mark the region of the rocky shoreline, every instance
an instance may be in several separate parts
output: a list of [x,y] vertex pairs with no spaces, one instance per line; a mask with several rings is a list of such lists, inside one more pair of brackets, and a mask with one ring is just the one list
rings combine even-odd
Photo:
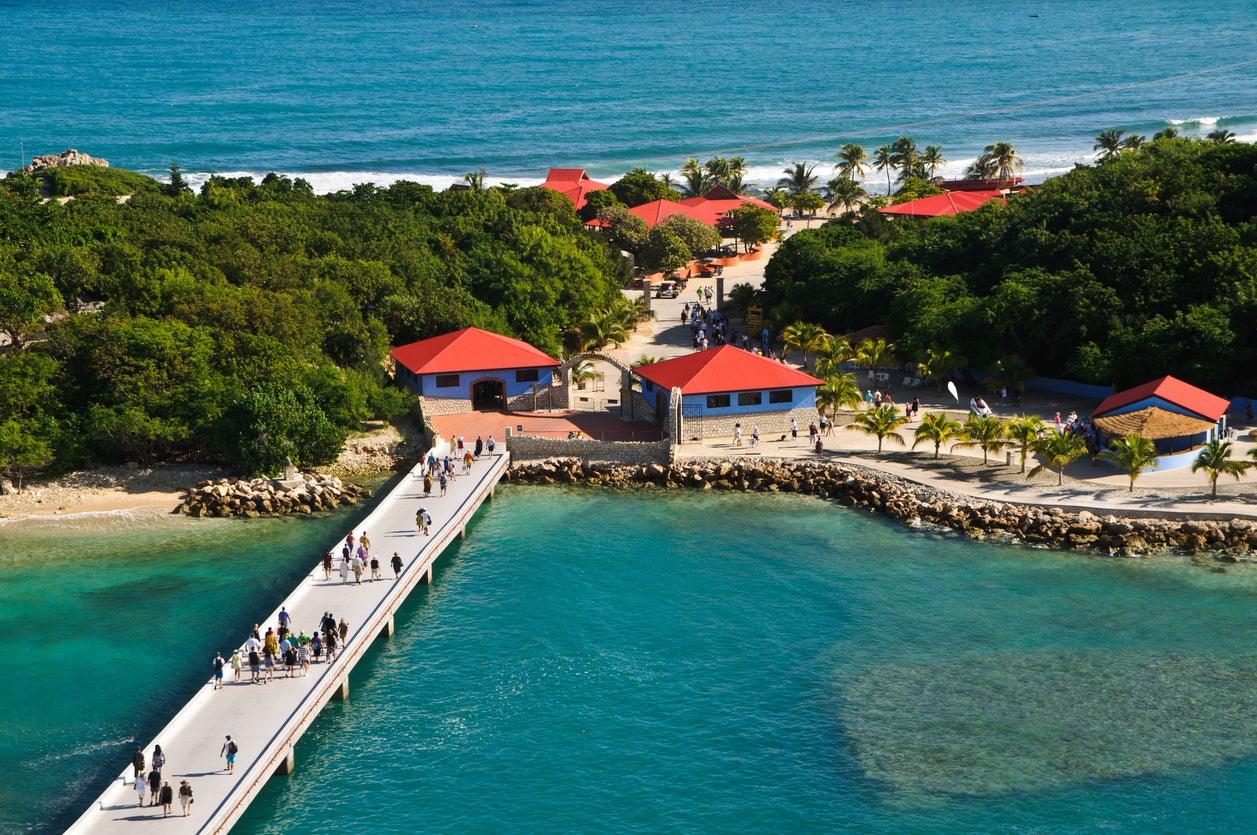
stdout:
[[1250,554],[1257,549],[1257,523],[1242,519],[1219,520],[1129,517],[1065,511],[1061,508],[996,502],[941,491],[856,465],[800,461],[710,461],[663,465],[584,464],[580,459],[550,459],[513,466],[503,480],[516,483],[547,484],[584,484],[615,488],[650,487],[792,493],[816,496],[849,506],[876,512],[912,525],[935,525],[948,528],[975,540],[997,540],[1114,556],[1138,557],[1157,553],[1210,554],[1229,562],[1251,561]]
[[233,481],[225,478],[214,481],[204,481],[183,493],[179,504],[171,513],[200,517],[254,517],[329,511],[370,497],[371,493],[367,488],[345,483],[333,476],[303,474],[289,481],[261,478]]

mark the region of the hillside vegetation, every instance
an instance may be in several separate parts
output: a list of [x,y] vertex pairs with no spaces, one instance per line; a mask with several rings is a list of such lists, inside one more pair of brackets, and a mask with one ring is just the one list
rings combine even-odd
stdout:
[[[408,401],[387,379],[381,364],[390,346],[473,325],[508,333],[556,354],[566,331],[615,297],[627,267],[597,236],[583,230],[567,198],[533,188],[508,194],[490,189],[443,192],[406,182],[316,197],[304,181],[270,175],[263,180],[212,178],[196,196],[183,187],[176,168],[170,185],[114,169],[57,169],[41,183],[28,176],[0,180],[0,329],[13,343],[0,349],[0,466],[15,475],[48,465],[63,469],[95,462],[178,458],[227,461],[245,473],[272,469],[287,456],[304,465],[328,461],[360,419],[399,415]],[[77,195],[65,205],[39,198],[50,189]],[[122,205],[114,197],[123,186],[134,196]]]
[[1257,146],[1165,138],[1092,167],[1083,165],[1024,194],[970,213],[927,221],[848,218],[792,235],[767,266],[764,299],[778,321],[807,318],[838,334],[877,324],[890,325],[900,357],[914,360],[931,348],[965,356],[977,371],[1027,364],[1036,374],[1124,387],[1169,373],[1225,394],[1257,388]]

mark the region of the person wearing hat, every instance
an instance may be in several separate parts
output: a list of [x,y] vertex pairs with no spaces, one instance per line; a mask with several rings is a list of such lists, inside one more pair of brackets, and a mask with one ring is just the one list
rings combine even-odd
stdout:
[[425,536],[430,535],[429,530],[431,522],[431,517],[423,506],[418,508],[416,515],[416,525],[418,529]]
[[164,817],[168,816],[172,809],[174,793],[169,781],[165,781],[160,792],[160,799]]
[[190,808],[193,802],[193,792],[191,787],[186,779],[181,781],[179,792],[179,797],[184,817],[189,815]]
[[395,579],[399,578],[403,567],[403,561],[398,552],[395,551],[391,559],[391,564],[395,574]]

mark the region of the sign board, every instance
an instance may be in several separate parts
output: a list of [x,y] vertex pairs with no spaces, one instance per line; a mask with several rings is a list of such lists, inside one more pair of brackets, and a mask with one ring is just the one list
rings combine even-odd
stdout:
[[762,308],[756,306],[752,306],[747,309],[745,320],[746,322],[746,328],[748,332],[759,330],[762,324]]

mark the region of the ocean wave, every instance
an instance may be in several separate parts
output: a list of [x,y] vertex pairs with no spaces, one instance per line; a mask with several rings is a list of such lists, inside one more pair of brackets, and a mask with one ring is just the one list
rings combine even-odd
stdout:
[[1167,119],[1168,124],[1181,127],[1196,126],[1203,128],[1215,128],[1220,121],[1232,118],[1228,116],[1204,116],[1200,117],[1192,117],[1181,119]]

